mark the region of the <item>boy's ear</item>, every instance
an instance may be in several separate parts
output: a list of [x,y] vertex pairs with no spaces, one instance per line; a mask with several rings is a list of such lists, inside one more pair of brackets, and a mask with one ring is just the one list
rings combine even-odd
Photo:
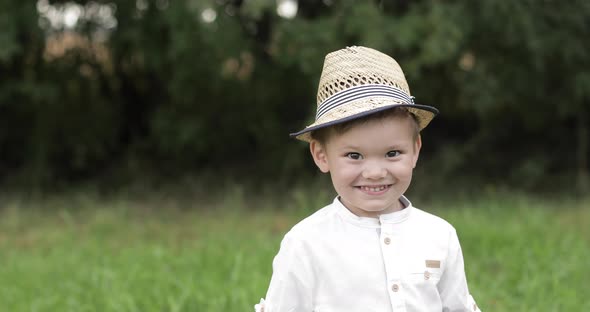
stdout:
[[415,168],[416,167],[419,156],[420,151],[422,144],[421,137],[419,134],[416,140],[415,145],[415,147],[414,145],[415,151],[413,161],[413,168]]
[[320,170],[324,173],[330,172],[329,171],[329,165],[325,148],[319,141],[315,140],[311,140],[310,145],[310,151],[315,163]]

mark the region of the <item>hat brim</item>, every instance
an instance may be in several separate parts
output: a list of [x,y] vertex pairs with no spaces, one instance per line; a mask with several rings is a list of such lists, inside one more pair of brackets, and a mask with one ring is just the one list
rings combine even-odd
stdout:
[[288,134],[292,137],[300,140],[309,142],[311,139],[310,132],[327,127],[342,123],[361,118],[366,116],[397,107],[405,107],[410,108],[410,112],[417,116],[419,118],[420,126],[420,130],[425,128],[435,116],[439,114],[439,110],[434,107],[425,105],[415,104],[393,104],[380,107],[359,113],[339,119],[319,124],[313,124],[298,132]]

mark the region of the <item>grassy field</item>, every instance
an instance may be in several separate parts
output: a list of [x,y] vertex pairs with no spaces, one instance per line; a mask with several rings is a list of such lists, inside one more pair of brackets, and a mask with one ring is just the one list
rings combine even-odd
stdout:
[[[331,200],[331,194],[310,195],[303,191],[293,191],[270,200],[255,200],[245,192],[238,190],[222,198],[203,200],[160,196],[106,199],[82,193],[49,198],[24,200],[8,196],[0,197],[0,311],[20,312],[32,311],[252,311],[252,307],[265,293],[271,272],[271,263],[283,234],[302,217]],[[448,220],[457,228],[463,246],[471,292],[484,311],[590,311],[590,298],[587,289],[590,278],[590,200],[561,199],[542,200],[526,196],[499,195],[471,199],[415,204]]]

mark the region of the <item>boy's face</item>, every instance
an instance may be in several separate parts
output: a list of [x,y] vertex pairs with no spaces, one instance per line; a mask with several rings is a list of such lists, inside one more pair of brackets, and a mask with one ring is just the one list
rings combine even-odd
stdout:
[[335,189],[340,196],[342,202],[350,211],[359,216],[370,217],[377,217],[381,214],[396,211],[403,208],[399,200],[408,188],[411,181],[413,169],[417,162],[421,145],[421,139],[414,140],[413,126],[411,117],[405,116],[391,116],[380,120],[373,120],[356,125],[349,130],[341,134],[331,134],[324,145],[313,139],[310,144],[310,149],[315,162],[321,171],[325,173],[329,172]]

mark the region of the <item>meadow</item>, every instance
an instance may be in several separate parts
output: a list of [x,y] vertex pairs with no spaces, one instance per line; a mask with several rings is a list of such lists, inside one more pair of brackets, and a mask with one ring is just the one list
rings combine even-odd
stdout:
[[[54,311],[139,311],[143,312],[184,311],[253,311],[253,306],[264,295],[270,278],[272,260],[283,234],[300,219],[331,200],[333,195],[327,191],[293,190],[269,197],[237,188],[224,196],[168,196],[164,194],[140,196],[104,196],[82,192],[65,195],[27,198],[22,196],[0,196],[0,311],[21,312]],[[549,199],[519,194],[487,194],[456,199],[414,201],[415,205],[445,218],[456,227],[462,243],[470,289],[483,311],[590,311],[590,297],[588,292],[590,251],[590,201],[570,197]]]

